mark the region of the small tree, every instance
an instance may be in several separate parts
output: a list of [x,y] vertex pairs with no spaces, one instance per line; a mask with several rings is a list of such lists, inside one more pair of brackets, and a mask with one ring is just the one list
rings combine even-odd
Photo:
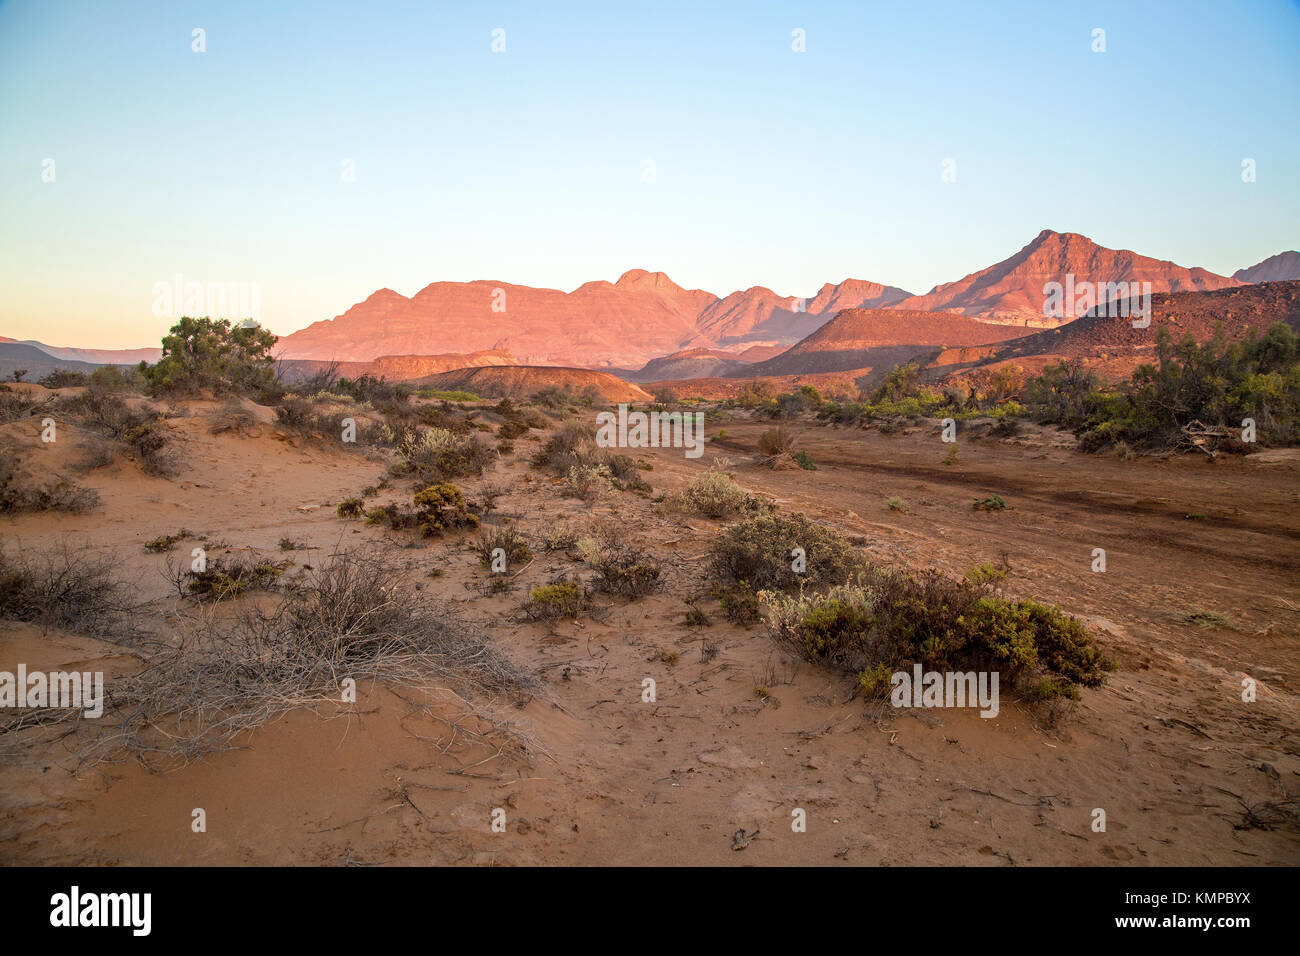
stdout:
[[226,319],[182,317],[162,340],[162,357],[152,366],[142,363],[139,370],[153,391],[194,391],[207,389],[217,392],[261,391],[274,379],[274,359],[268,354],[278,338],[270,332],[257,326],[234,326]]

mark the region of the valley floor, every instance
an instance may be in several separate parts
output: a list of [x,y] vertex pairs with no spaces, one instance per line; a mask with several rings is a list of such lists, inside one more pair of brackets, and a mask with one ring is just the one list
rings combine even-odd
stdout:
[[[86,479],[104,498],[96,512],[80,517],[26,516],[4,523],[5,545],[40,550],[60,543],[111,554],[165,624],[176,613],[161,555],[145,553],[143,542],[181,528],[274,556],[283,536],[312,548],[286,555],[299,563],[323,561],[333,549],[388,537],[403,544],[414,580],[487,629],[500,648],[539,675],[544,689],[521,708],[495,701],[491,711],[529,742],[531,756],[521,759],[498,735],[453,732],[485,727],[450,691],[362,685],[356,708],[301,709],[246,736],[240,748],[160,773],[135,760],[72,771],[80,737],[63,727],[22,730],[0,743],[0,858],[10,864],[406,864],[1295,865],[1300,859],[1294,812],[1271,828],[1245,825],[1247,809],[1291,798],[1300,784],[1300,455],[1281,451],[1216,462],[1081,456],[1068,435],[1033,429],[1020,438],[960,440],[953,464],[932,425],[889,434],[803,423],[800,443],[819,470],[771,470],[753,462],[763,423],[734,421],[696,462],[669,448],[644,451],[656,497],[725,458],[741,485],[844,531],[880,562],[959,573],[982,562],[1010,565],[1005,591],[1054,603],[1083,620],[1123,667],[1048,728],[1004,692],[1000,715],[986,721],[973,711],[895,710],[851,698],[851,679],[783,656],[763,630],[729,624],[708,597],[707,552],[720,526],[624,492],[590,505],[562,496],[553,479],[527,465],[528,439],[467,488],[500,487],[495,513],[538,540],[555,524],[604,516],[667,563],[665,591],[633,602],[601,597],[608,613],[545,626],[517,613],[529,589],[579,565],[561,553],[539,553],[504,594],[483,593],[486,575],[464,536],[425,541],[338,518],[333,505],[375,481],[384,465],[364,456],[260,437],[217,436],[183,418],[188,467],[177,481],[143,477],[127,465]],[[129,646],[0,621],[0,667],[128,671],[141,665]],[[712,626],[687,627],[684,598],[701,595]],[[971,500],[999,494],[1007,511],[974,511]],[[1243,677],[1258,680],[1258,701],[1241,701]],[[191,832],[192,809],[206,810],[206,833]],[[806,810],[807,832],[791,832],[793,809]],[[505,833],[490,831],[493,809],[505,810]],[[1093,572],[1093,548],[1106,550],[1106,573]],[[643,679],[656,681],[656,702],[642,702]],[[1106,832],[1091,830],[1096,807],[1106,810]],[[760,832],[734,852],[734,832]]]

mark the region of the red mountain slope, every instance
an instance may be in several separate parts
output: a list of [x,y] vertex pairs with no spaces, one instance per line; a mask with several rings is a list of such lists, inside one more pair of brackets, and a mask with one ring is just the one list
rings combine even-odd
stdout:
[[1082,235],[1045,230],[1013,256],[958,281],[937,286],[932,292],[902,300],[891,308],[914,310],[945,310],[981,317],[986,321],[1040,328],[1059,326],[1062,320],[1044,316],[1045,284],[1052,281],[1065,283],[1067,275],[1073,275],[1076,282],[1151,281],[1153,292],[1203,291],[1240,285],[1239,280],[1218,275],[1199,268],[1184,268],[1171,262],[1149,258],[1130,251],[1106,249]]

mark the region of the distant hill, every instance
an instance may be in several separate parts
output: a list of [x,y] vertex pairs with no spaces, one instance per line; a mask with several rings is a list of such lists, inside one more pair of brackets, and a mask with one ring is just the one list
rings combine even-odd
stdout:
[[414,381],[414,385],[443,390],[464,390],[486,397],[528,398],[544,388],[555,387],[579,394],[593,386],[607,402],[649,401],[652,397],[650,393],[634,385],[605,372],[576,368],[525,366],[485,366],[476,368],[463,368],[433,375]]
[[1226,338],[1241,339],[1251,328],[1263,332],[1276,321],[1284,321],[1300,333],[1300,280],[1254,284],[1203,292],[1162,293],[1152,295],[1151,325],[1146,328],[1134,329],[1130,318],[1102,316],[1092,313],[1058,329],[1040,331],[1012,341],[992,351],[987,363],[1003,364],[1015,362],[1033,370],[1060,359],[1083,359],[1111,378],[1126,378],[1137,365],[1154,359],[1157,332],[1165,328],[1177,342],[1190,333],[1197,341],[1206,341],[1221,327]]
[[9,379],[16,370],[27,370],[23,381],[35,381],[57,369],[89,373],[102,366],[92,363],[59,359],[34,346],[13,342],[13,341],[0,342],[0,378]]
[[953,313],[915,312],[892,309],[849,309],[842,312],[803,340],[777,356],[729,374],[734,376],[824,373],[891,366],[906,362],[916,355],[945,347],[971,346],[1004,341],[1023,334],[1021,328],[984,323]]
[[1064,282],[1070,274],[1076,282],[1105,283],[1109,282],[1150,281],[1154,292],[1211,290],[1239,285],[1241,280],[1217,275],[1200,268],[1185,268],[1168,261],[1154,259],[1126,250],[1110,250],[1081,235],[1043,230],[1035,239],[1011,257],[957,281],[941,285],[924,295],[912,296],[890,307],[907,310],[948,311],[979,317],[987,321],[1037,328],[1056,327],[1069,319],[1053,319],[1044,315],[1044,286],[1049,282]]
[[762,286],[734,293],[708,306],[698,317],[697,325],[702,336],[719,345],[768,340],[796,340],[804,337],[822,325],[828,317],[845,308],[879,306],[902,300],[909,295],[905,290],[850,278],[837,285],[825,284],[811,300],[804,301],[781,296]]
[[50,346],[35,340],[16,340],[11,338],[0,336],[0,344],[20,344],[34,347],[57,359],[85,362],[94,365],[111,364],[134,365],[143,360],[152,364],[158,361],[161,354],[161,348],[145,348],[118,350],[108,349],[88,349]]
[[365,375],[397,381],[408,381],[455,369],[494,365],[516,365],[520,364],[510,353],[500,350],[489,350],[481,352],[460,354],[383,356],[368,362],[329,362],[320,360],[282,359],[277,363],[285,380],[292,382],[301,380],[332,367],[339,376],[355,379]]
[[1300,252],[1288,251],[1270,257],[1253,266],[1239,270],[1233,274],[1233,278],[1245,283],[1253,283],[1294,280],[1300,279]]
[[797,300],[758,286],[723,298],[702,290],[686,290],[661,273],[636,269],[624,273],[617,282],[589,281],[570,293],[494,281],[434,282],[409,299],[389,289],[382,289],[335,318],[282,337],[277,345],[289,359],[368,361],[381,355],[507,350],[525,364],[635,369],[651,360],[684,350],[750,343],[767,346],[792,344],[823,323],[839,308],[896,301],[908,294],[903,290],[857,279],[826,285],[810,300]]

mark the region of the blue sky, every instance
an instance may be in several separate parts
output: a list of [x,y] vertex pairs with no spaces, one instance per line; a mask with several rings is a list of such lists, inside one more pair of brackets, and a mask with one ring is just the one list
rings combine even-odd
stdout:
[[[637,267],[663,271],[680,284],[721,294],[759,284],[800,297],[851,275],[923,292],[1009,256],[1044,228],[1084,233],[1102,244],[1226,273],[1300,244],[1300,11],[1294,2],[1182,3],[566,3],[87,3],[11,0],[0,5],[0,334],[86,348],[155,345],[169,323],[151,314],[155,282],[257,282],[264,324],[282,334],[337,314],[382,286],[410,295],[432,281],[489,279],[567,289]],[[1256,160],[1257,182],[1241,182],[1241,161]],[[1091,52],[1093,28],[1106,30],[1106,53]],[[191,51],[193,28],[206,30],[206,53]],[[491,52],[493,29],[505,29],[505,53]],[[792,30],[806,31],[806,53],[792,51]],[[956,160],[956,183],[940,179],[946,158]],[[55,160],[55,182],[42,182],[44,159]],[[355,162],[356,182],[342,180],[343,160]]]

